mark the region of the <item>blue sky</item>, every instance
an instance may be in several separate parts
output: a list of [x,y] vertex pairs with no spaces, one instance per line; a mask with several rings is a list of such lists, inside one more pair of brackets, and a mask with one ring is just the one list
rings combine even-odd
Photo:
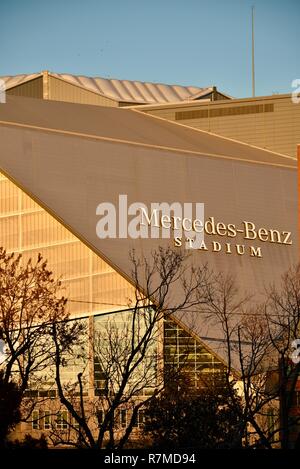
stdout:
[[255,4],[256,58],[256,95],[291,92],[291,80],[300,77],[300,0],[294,0],[97,0],[0,0],[0,75],[10,75],[40,71],[46,69],[60,73],[67,73],[114,78],[202,86],[216,85],[220,89],[236,97],[251,96],[251,6]]

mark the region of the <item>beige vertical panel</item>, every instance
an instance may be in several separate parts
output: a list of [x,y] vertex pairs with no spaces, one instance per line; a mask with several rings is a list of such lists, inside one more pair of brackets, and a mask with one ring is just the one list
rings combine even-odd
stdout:
[[38,98],[43,98],[43,82],[42,77],[39,77],[19,85],[7,90],[7,94],[10,95]]
[[100,258],[94,253],[92,253],[92,273],[104,273],[113,272],[113,268],[106,263],[105,261]]
[[0,202],[0,216],[2,216],[7,213],[12,212],[16,212],[18,209],[18,191],[17,187],[12,184],[7,179],[3,179],[1,180],[0,181],[0,191],[1,195]]
[[43,99],[49,99],[49,75],[47,70],[42,72],[43,86]]
[[11,217],[0,218],[0,246],[9,251],[13,251],[18,250],[18,216],[9,216]]
[[23,248],[35,247],[37,245],[44,245],[56,243],[65,240],[73,240],[74,236],[53,218],[48,215],[45,211],[37,212],[22,215],[22,230]]
[[70,300],[69,307],[71,313],[77,316],[82,315],[88,314],[90,309],[89,306],[89,277],[83,277],[73,280],[66,280],[63,284],[64,289],[63,294]]
[[102,301],[115,307],[121,309],[127,307],[129,298],[133,298],[133,290],[126,280],[121,277],[115,272],[112,272],[107,274],[97,275],[93,277],[93,296],[98,303]]
[[38,204],[34,202],[31,198],[27,196],[24,192],[20,191],[21,193],[21,198],[22,210],[40,210],[40,208]]
[[48,75],[49,90],[49,94],[48,99],[60,101],[71,102],[75,103],[96,105],[112,107],[118,107],[118,102],[112,99],[107,98],[91,91],[87,90],[75,85],[68,83],[65,81]]
[[[54,272],[57,277],[61,277],[68,279],[76,278],[89,275],[89,266],[87,249],[81,242],[76,240],[75,242],[69,243],[65,243],[49,247],[44,247],[42,250],[42,255],[48,262],[48,268]],[[29,257],[33,258],[37,256],[38,252],[41,252],[41,247],[36,249],[32,249],[24,252],[23,256],[26,261]]]
[[49,258],[50,260],[55,252],[56,261],[55,270],[68,279],[77,278],[80,276],[89,276],[89,249],[80,242],[78,241],[73,243],[61,246],[49,248]]

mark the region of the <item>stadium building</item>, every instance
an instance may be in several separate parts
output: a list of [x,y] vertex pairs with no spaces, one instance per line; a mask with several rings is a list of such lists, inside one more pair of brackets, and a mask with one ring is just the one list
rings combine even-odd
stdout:
[[[206,88],[186,87],[80,77],[43,72],[39,74],[3,78],[7,88],[6,103],[0,104],[0,244],[10,252],[22,253],[25,260],[41,253],[56,277],[62,277],[69,303],[70,317],[86,319],[95,329],[105,313],[130,311],[129,300],[135,294],[129,253],[133,248],[138,256],[147,256],[160,247],[183,247],[188,240],[186,236],[174,238],[132,237],[120,235],[120,213],[125,208],[129,223],[133,216],[127,209],[133,204],[144,207],[148,226],[155,224],[151,204],[204,204],[203,236],[198,249],[191,249],[190,263],[197,267],[207,262],[214,270],[235,274],[242,292],[254,292],[259,298],[270,283],[279,281],[281,275],[298,259],[298,201],[296,145],[299,141],[299,106],[289,104],[287,96],[235,100],[211,87]],[[193,350],[193,362],[190,367],[196,381],[200,371],[213,372],[226,366],[223,348],[218,332],[209,330],[204,321],[188,310],[183,316],[170,319],[164,324],[164,348],[179,356],[187,337]],[[102,214],[98,206],[104,203],[117,207],[117,236],[101,238],[96,229]],[[92,399],[101,384],[99,369],[90,361],[88,396]],[[186,218],[186,225],[195,227],[196,214],[192,212]],[[66,372],[68,378],[76,377],[78,370],[75,366]],[[47,430],[50,423],[46,420],[33,430]],[[291,130],[284,120],[284,114],[295,123]],[[172,296],[179,302],[182,291],[174,289]],[[157,221],[161,229],[168,220],[161,219]],[[19,429],[28,434],[29,426]]]

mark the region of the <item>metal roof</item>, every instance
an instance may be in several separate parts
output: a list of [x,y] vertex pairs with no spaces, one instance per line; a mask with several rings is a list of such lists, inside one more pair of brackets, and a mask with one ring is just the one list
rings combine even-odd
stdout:
[[[192,86],[171,85],[158,83],[124,80],[101,78],[103,77],[88,77],[79,75],[61,74],[49,72],[49,76],[59,79],[74,85],[120,102],[124,102],[146,104],[160,104],[173,103],[198,99],[205,96],[213,91],[213,87],[205,87],[203,88]],[[9,89],[43,75],[43,72],[28,75],[4,76],[0,78],[4,81],[6,89]]]
[[109,79],[98,77],[92,78],[84,76],[76,76],[68,74],[61,74],[51,73],[52,76],[62,79],[73,84],[90,90],[94,92],[118,101],[146,103],[163,103],[183,101],[191,99],[196,96],[208,94],[212,91],[212,87],[204,88],[189,86],[171,85],[146,82],[123,80],[113,79]]
[[23,74],[12,76],[0,76],[0,79],[4,82],[6,90],[7,90],[14,87],[39,77],[42,76],[42,73],[36,73],[32,74]]

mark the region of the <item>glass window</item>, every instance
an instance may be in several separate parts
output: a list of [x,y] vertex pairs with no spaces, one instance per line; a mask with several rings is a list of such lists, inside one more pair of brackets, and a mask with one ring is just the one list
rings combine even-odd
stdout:
[[40,428],[40,415],[39,411],[33,411],[32,416],[32,429],[37,430],[41,429]]
[[141,428],[144,424],[145,418],[145,411],[143,410],[138,410],[137,417],[134,422],[133,427],[137,428]]
[[51,415],[50,411],[45,411],[44,414],[44,429],[47,430],[51,429]]
[[125,409],[121,409],[120,415],[120,419],[121,427],[125,428],[127,425],[127,410]]
[[[126,363],[126,357],[130,356],[132,345],[132,332],[133,328],[132,324],[133,314],[132,310],[118,311],[109,315],[102,315],[94,316],[94,372],[95,394],[100,395],[105,392],[115,392],[121,384],[123,378],[122,372]],[[153,389],[156,384],[157,374],[157,341],[153,340],[149,346],[146,355],[134,369],[126,384],[125,392],[135,393],[137,395],[143,395],[147,387],[147,393],[153,382]],[[145,333],[148,314],[153,314],[152,310],[146,312],[141,309],[136,316],[134,326],[136,341]],[[138,361],[141,356],[137,353],[134,360]],[[154,338],[158,329],[155,329],[153,333]]]
[[138,413],[138,426],[141,427],[144,425],[145,419],[145,411],[143,410],[139,410]]
[[63,430],[68,428],[68,412],[66,411],[61,411],[60,413],[59,411],[56,417],[56,425],[57,429],[59,429]]

